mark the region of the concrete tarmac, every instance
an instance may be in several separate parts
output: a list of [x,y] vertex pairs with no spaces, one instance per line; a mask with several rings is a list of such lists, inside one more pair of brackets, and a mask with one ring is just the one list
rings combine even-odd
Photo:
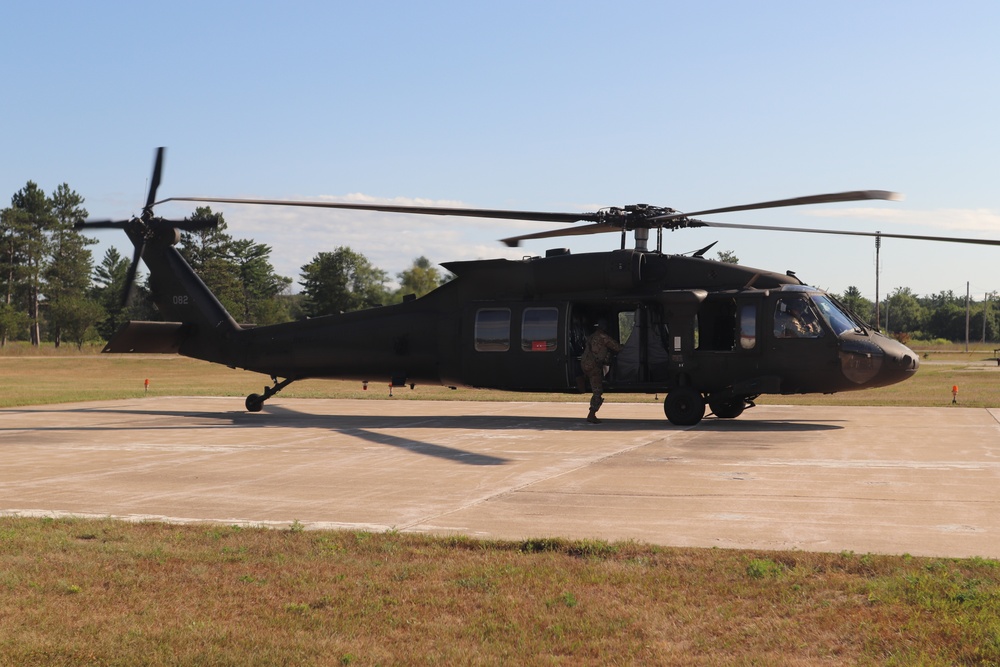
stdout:
[[759,406],[735,420],[706,419],[696,427],[674,427],[664,420],[661,404],[604,404],[601,425],[585,424],[586,403],[377,400],[271,399],[261,414],[245,413],[242,398],[158,398],[0,409],[0,515],[78,516],[284,526],[296,521],[305,527],[411,531],[515,539],[550,537],[634,540],[662,545],[1000,558],[1000,409]]

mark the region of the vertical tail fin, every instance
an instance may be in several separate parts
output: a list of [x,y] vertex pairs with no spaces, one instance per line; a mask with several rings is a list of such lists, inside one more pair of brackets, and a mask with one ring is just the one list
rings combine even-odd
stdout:
[[183,335],[178,352],[183,355],[214,362],[232,365],[237,356],[238,341],[234,339],[241,328],[174,247],[166,243],[151,241],[146,244],[143,259],[149,269],[153,302],[165,320],[182,324]]

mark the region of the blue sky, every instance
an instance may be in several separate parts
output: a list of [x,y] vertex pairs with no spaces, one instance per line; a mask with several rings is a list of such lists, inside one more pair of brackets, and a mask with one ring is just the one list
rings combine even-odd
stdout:
[[[904,193],[906,200],[705,216],[723,222],[1000,238],[1000,46],[1000,4],[992,0],[948,2],[518,2],[60,2],[6,3],[0,23],[1,128],[0,195],[4,203],[30,179],[49,192],[63,181],[83,195],[92,217],[123,217],[141,208],[156,146],[169,147],[159,198],[183,195],[388,201],[571,212],[640,202],[689,210],[843,190],[886,189]],[[505,249],[495,239],[548,228],[546,224],[220,206],[233,235],[271,244],[277,271],[294,278],[315,253],[348,244],[394,275],[421,254],[434,261],[542,254],[556,244],[582,252],[618,247],[616,234],[530,242],[520,250]],[[750,266],[797,273],[804,281],[839,293],[852,284],[874,299],[874,244],[870,239],[715,229],[666,234],[669,251],[689,252],[715,241]],[[903,285],[922,295],[949,289],[964,294],[967,280],[976,299],[1000,287],[1000,248],[885,240],[882,249],[881,294]],[[129,254],[124,237],[103,231],[95,259],[112,243]],[[170,204],[158,213],[185,216],[193,207]]]

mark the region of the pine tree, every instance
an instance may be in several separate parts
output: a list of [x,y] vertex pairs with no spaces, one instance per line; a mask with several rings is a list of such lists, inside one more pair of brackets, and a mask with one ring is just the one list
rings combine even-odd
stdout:
[[245,323],[270,324],[287,321],[289,317],[287,306],[277,297],[290,286],[292,279],[276,274],[269,260],[271,251],[270,246],[249,240],[234,240],[230,245],[230,259],[237,267],[241,289],[240,311],[231,313]]
[[106,251],[101,263],[94,270],[91,291],[91,297],[102,308],[104,316],[97,324],[98,333],[104,340],[109,340],[118,329],[127,319],[127,307],[123,306],[122,302],[130,259],[122,256],[115,247],[110,247]]
[[[86,238],[72,226],[85,219],[89,213],[82,207],[84,199],[65,184],[58,186],[50,199],[51,209],[54,219],[50,234],[48,261],[44,271],[44,287],[50,336],[57,348],[61,343],[64,328],[69,327],[78,333],[81,326],[85,330],[103,316],[100,308],[85,307],[93,262],[91,252],[85,246],[97,243],[95,239]],[[78,319],[82,316],[86,319],[92,317],[94,321],[84,324]],[[77,333],[75,340],[82,334]]]
[[5,228],[14,238],[13,264],[15,277],[12,291],[15,298],[20,297],[29,321],[29,337],[33,347],[41,343],[41,303],[44,267],[50,246],[49,236],[55,225],[51,202],[34,182],[29,182],[12,197],[11,212],[7,217]]

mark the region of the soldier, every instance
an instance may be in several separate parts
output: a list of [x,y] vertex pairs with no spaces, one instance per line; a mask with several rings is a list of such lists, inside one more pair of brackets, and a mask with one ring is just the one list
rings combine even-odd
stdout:
[[622,349],[620,344],[613,339],[606,331],[606,324],[600,320],[594,327],[594,331],[588,336],[583,354],[581,358],[581,369],[589,380],[593,394],[590,403],[590,410],[586,420],[593,424],[602,423],[595,415],[603,403],[603,384],[604,366],[610,363],[612,352],[617,353]]
[[798,297],[787,299],[782,299],[777,308],[774,321],[775,325],[774,329],[775,337],[784,338],[814,338],[820,336],[822,331],[813,310],[803,298]]

